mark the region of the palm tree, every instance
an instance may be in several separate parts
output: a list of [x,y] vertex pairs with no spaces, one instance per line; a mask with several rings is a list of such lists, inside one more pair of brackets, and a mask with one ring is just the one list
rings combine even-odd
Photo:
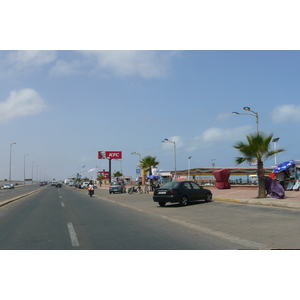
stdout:
[[116,171],[118,172],[113,173],[113,177],[117,179],[118,182],[118,178],[123,176],[123,175],[120,171]]
[[140,160],[140,167],[146,172],[147,172],[149,171],[149,175],[152,175],[152,167],[155,167],[160,164],[159,163],[156,159],[156,157],[153,157],[149,155],[147,156],[144,157],[144,158]]
[[265,182],[264,173],[263,162],[267,159],[278,153],[285,151],[284,149],[279,149],[274,151],[270,150],[270,145],[273,135],[274,134],[267,135],[262,132],[258,132],[247,135],[246,137],[248,141],[248,144],[241,141],[237,142],[233,147],[239,150],[243,157],[236,157],[235,161],[238,165],[244,162],[253,162],[255,159],[257,163],[258,187],[259,187],[258,192],[258,198],[266,198],[265,187]]

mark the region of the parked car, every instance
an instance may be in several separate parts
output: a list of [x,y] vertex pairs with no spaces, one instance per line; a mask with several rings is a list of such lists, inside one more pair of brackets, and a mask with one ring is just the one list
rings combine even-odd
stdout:
[[126,188],[124,183],[120,182],[114,182],[110,185],[109,189],[109,193],[111,193],[109,194],[118,192],[121,193],[126,193]]
[[153,196],[153,201],[159,203],[159,205],[163,207],[167,202],[174,203],[180,203],[180,205],[185,206],[190,202],[198,200],[204,200],[208,202],[212,201],[212,193],[211,191],[200,186],[196,183],[192,181],[173,181],[167,183],[161,187],[155,190]]
[[81,189],[87,189],[90,182],[83,182],[81,185]]
[[76,188],[81,188],[82,181],[78,182],[76,182],[75,185]]

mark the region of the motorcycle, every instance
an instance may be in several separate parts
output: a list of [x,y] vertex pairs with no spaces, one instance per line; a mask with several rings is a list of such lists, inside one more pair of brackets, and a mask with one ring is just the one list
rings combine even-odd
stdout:
[[134,187],[130,187],[128,190],[128,192],[129,194],[138,193],[142,194],[143,192],[142,188],[140,186],[136,187],[132,186]]
[[88,194],[91,198],[93,194],[94,196],[94,190],[93,190],[89,188],[88,190]]

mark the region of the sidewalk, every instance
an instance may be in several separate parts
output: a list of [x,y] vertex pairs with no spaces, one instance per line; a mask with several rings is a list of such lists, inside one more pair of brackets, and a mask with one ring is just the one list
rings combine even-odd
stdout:
[[[204,187],[208,189],[213,193],[213,201],[221,201],[238,203],[243,204],[258,205],[288,208],[300,209],[300,191],[285,191],[286,199],[278,199],[270,197],[269,195],[265,198],[257,198],[258,192],[258,188],[245,189],[242,185],[241,188],[236,187],[229,189],[218,189],[213,186]],[[108,189],[110,185],[102,185],[101,189]]]

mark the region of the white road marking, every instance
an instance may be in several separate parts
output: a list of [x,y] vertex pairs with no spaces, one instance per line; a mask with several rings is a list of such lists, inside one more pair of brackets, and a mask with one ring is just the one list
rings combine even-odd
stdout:
[[75,246],[80,246],[79,242],[78,240],[73,226],[72,223],[67,223],[68,228],[71,240],[72,246],[77,247]]
[[64,202],[61,202],[61,206],[64,207],[65,207],[65,206]]

